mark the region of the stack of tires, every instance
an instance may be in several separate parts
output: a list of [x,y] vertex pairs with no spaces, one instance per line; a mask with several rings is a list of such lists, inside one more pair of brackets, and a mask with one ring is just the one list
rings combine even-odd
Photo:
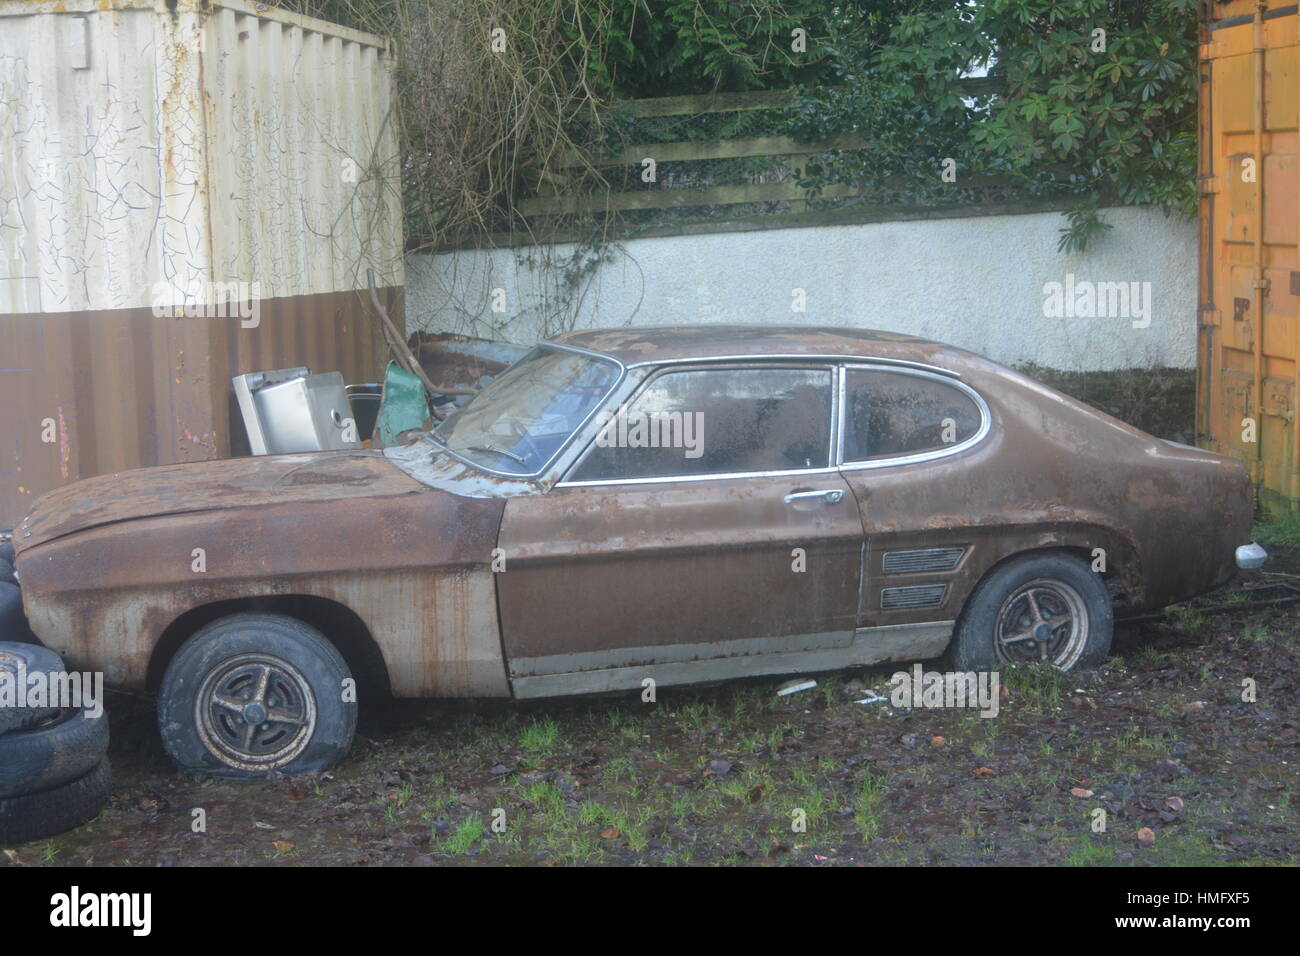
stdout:
[[31,631],[23,609],[21,594],[14,568],[15,551],[10,540],[0,540],[0,642],[36,642],[36,638]]
[[0,642],[0,729],[0,847],[11,847],[72,829],[93,819],[108,800],[112,776],[106,754],[109,737],[108,721],[101,708],[97,716],[83,707],[32,706],[26,690],[41,682],[58,688],[65,667],[57,654],[36,643]]

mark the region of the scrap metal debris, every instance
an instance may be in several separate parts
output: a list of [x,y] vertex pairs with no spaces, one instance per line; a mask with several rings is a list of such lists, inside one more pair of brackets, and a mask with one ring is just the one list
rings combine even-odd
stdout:
[[873,691],[868,690],[865,697],[855,701],[855,703],[862,704],[866,704],[882,702],[888,702],[888,698],[881,696]]
[[787,696],[795,693],[814,688],[817,686],[817,681],[810,679],[795,679],[782,684],[777,691],[777,696]]

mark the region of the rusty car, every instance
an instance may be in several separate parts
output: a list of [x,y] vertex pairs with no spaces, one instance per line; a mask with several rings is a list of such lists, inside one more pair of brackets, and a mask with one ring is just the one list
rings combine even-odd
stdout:
[[231,459],[148,468],[83,480],[40,497],[14,536],[25,607],[34,632],[76,668],[103,671],[109,685],[156,693],[162,743],[179,767],[228,777],[322,769],[342,758],[352,741],[358,703],[369,697],[543,698],[775,674],[796,674],[948,655],[954,668],[973,672],[1038,661],[1068,671],[1095,667],[1109,651],[1115,615],[1159,608],[1215,588],[1265,557],[1252,540],[1252,485],[1238,461],[1154,437],[991,361],[961,349],[900,334],[836,328],[707,326],[576,331],[539,343],[446,420],[401,446]]

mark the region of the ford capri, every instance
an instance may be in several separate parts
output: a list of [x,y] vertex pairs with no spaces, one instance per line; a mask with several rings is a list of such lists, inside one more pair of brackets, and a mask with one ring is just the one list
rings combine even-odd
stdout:
[[539,344],[448,417],[404,446],[230,459],[150,468],[84,480],[41,496],[14,536],[25,606],[33,631],[74,668],[104,672],[108,685],[156,693],[162,742],[184,769],[229,777],[323,770],[348,752],[359,702],[371,697],[539,698],[817,671],[947,657],[959,671],[988,671],[1024,662],[1075,671],[1096,667],[1109,652],[1115,616],[1159,608],[1216,588],[1265,557],[1251,541],[1252,491],[1247,472],[1235,459],[1155,438],[1007,368],[960,349],[908,336],[854,329],[711,326],[578,331]]

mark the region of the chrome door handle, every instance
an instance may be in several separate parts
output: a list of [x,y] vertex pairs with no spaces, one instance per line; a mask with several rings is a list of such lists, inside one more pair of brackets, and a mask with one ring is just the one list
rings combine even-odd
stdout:
[[785,495],[783,501],[788,504],[801,499],[822,498],[827,504],[835,504],[840,502],[844,495],[844,491],[837,489],[831,490],[821,490],[794,492]]

